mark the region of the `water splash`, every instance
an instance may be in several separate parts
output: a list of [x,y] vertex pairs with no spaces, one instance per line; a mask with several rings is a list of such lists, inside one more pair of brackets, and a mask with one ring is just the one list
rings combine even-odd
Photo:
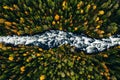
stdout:
[[41,34],[39,34],[31,36],[15,36],[17,35],[9,36],[1,36],[0,38],[0,42],[2,42],[6,44],[13,44],[15,46],[21,44],[27,45],[31,45],[40,47],[44,49],[48,49],[56,47],[60,47],[58,46],[65,44],[69,44],[70,46],[74,46],[78,49],[86,52],[87,53],[92,53],[104,51],[104,50],[117,45],[120,45],[120,35],[114,35],[108,38],[98,39],[87,37],[86,35],[82,34],[74,34],[70,32],[66,32],[57,30],[49,30],[51,31],[47,31]]

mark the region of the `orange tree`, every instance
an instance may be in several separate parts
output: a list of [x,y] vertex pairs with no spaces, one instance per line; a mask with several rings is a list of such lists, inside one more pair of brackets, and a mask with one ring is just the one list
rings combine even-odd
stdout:
[[[19,35],[30,34],[30,35],[41,32],[51,29],[57,29],[66,31],[77,32],[83,32],[92,37],[105,37],[113,35],[111,34],[119,33],[120,27],[119,29],[120,22],[119,24],[120,11],[119,2],[116,1],[118,0],[92,0],[88,1],[82,0],[0,0],[0,35],[12,35],[14,34]],[[98,54],[95,54],[87,55],[83,52],[77,52],[74,47],[70,47],[69,45],[64,45],[58,48],[48,50],[44,50],[35,46],[30,46],[18,45],[18,47],[15,47],[7,46],[2,43],[0,43],[0,80],[10,79],[15,80],[13,79],[24,80],[36,80],[41,79],[39,80],[50,79],[57,80],[61,79],[76,80],[74,79],[89,80],[95,80],[93,79],[100,80],[104,79],[109,80],[113,80],[120,79],[120,75],[119,74],[120,70],[119,66],[120,62],[120,56],[119,54],[120,46],[116,47],[113,48]]]
[[33,1],[27,0],[19,0],[15,1],[13,0],[9,1],[5,0],[1,0],[0,3],[1,3],[0,10],[0,30],[1,30],[0,34],[2,35],[15,34],[19,35],[28,34],[32,34],[42,32],[46,30],[53,29],[57,29],[66,31],[77,32],[83,32],[93,37],[106,37],[118,32],[119,28],[118,29],[119,21],[120,12],[119,7],[119,3],[118,1],[110,0],[103,0],[105,1],[95,0],[88,1],[80,0],[46,0],[48,1],[40,0],[31,0]]

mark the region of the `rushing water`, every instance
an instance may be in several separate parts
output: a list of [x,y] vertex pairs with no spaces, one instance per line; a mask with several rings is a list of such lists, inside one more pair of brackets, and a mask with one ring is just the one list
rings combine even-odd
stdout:
[[16,45],[20,44],[29,45],[33,45],[33,46],[35,45],[40,47],[44,49],[47,49],[57,47],[64,44],[69,44],[70,46],[74,46],[78,49],[86,52],[87,53],[101,52],[102,51],[111,47],[118,45],[120,45],[120,35],[114,35],[108,38],[99,39],[91,38],[83,34],[74,34],[70,32],[66,32],[57,30],[49,30],[51,31],[47,31],[41,34],[39,34],[31,36],[15,36],[17,35],[11,36],[1,36],[0,38],[0,42],[2,42],[6,44],[12,44],[16,46]]

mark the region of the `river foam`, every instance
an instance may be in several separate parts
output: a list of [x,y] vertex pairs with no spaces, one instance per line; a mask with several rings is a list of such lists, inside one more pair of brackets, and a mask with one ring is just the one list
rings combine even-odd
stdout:
[[78,49],[86,52],[87,53],[94,53],[104,51],[104,50],[117,45],[120,45],[120,35],[114,35],[108,38],[99,39],[91,38],[87,36],[84,34],[75,34],[70,32],[66,32],[57,30],[50,30],[48,31],[47,31],[41,34],[37,34],[32,36],[18,36],[14,35],[12,36],[0,36],[0,42],[2,42],[6,44],[11,44],[15,46],[20,44],[29,45],[36,46],[40,47],[44,49],[48,49],[61,46],[61,45],[65,44],[69,44],[70,46],[74,46]]

